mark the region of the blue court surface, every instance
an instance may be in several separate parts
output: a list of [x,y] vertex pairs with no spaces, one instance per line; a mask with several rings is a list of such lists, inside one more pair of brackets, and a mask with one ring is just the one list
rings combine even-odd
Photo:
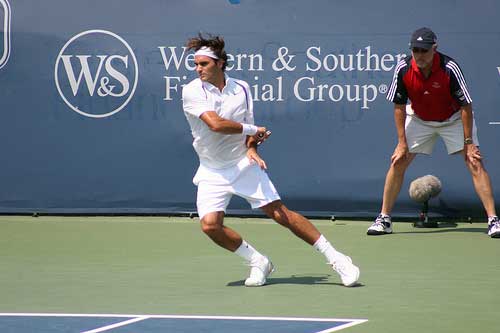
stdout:
[[323,333],[334,332],[368,321],[364,319],[305,318],[267,317],[240,317],[218,316],[192,316],[158,315],[76,314],[12,313],[0,313],[0,333],[90,333],[106,332],[121,333],[140,333],[173,332],[177,333],[220,332],[251,333],[265,332],[282,333]]

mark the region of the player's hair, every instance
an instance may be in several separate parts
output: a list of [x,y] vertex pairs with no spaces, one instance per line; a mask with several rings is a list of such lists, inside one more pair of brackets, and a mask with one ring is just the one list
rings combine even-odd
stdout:
[[223,72],[225,70],[227,62],[227,55],[224,49],[225,44],[224,39],[220,36],[214,36],[208,33],[205,38],[200,31],[197,37],[190,38],[186,44],[187,49],[197,51],[203,47],[210,47],[217,56],[224,61],[222,68]]

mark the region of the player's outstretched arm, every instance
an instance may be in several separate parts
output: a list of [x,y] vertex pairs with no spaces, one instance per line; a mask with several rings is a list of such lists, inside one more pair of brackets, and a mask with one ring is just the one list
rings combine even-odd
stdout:
[[223,134],[236,134],[257,135],[261,134],[261,135],[265,136],[266,131],[266,127],[259,127],[254,125],[241,123],[220,117],[215,111],[207,111],[201,114],[200,118],[212,131]]

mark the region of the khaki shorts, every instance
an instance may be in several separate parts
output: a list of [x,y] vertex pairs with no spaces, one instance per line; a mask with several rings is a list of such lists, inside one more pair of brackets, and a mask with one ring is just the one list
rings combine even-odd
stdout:
[[251,205],[252,209],[258,208],[280,199],[280,197],[265,171],[263,170],[255,163],[250,162],[248,158],[244,157],[238,164],[232,167],[224,169],[213,169],[200,165],[196,174],[193,180],[194,184],[198,186],[197,201],[197,209],[200,220],[208,213],[221,211],[226,212],[226,209],[233,195],[239,196],[246,200]]
[[[405,133],[410,153],[420,153],[430,155],[432,152],[438,137],[441,137],[445,143],[448,154],[453,154],[461,151],[464,147],[464,142],[463,127],[460,112],[455,113],[451,118],[443,122],[429,121],[424,121],[417,117],[413,112],[410,105],[406,106],[407,115],[405,125]],[[479,146],[475,121],[473,119],[473,125],[472,138],[475,145]]]

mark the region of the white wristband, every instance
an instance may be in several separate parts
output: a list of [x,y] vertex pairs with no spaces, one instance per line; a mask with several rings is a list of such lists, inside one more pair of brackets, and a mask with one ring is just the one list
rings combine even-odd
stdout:
[[242,123],[241,124],[243,128],[242,130],[242,134],[252,136],[256,134],[258,130],[258,127],[254,125]]

